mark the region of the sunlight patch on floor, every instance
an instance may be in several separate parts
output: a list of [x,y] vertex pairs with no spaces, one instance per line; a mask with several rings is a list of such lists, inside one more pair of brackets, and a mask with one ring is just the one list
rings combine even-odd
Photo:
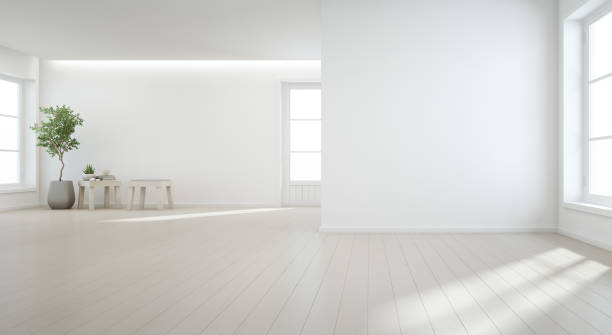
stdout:
[[[564,305],[567,300],[587,302],[585,296],[579,292],[586,291],[594,292],[592,284],[610,271],[610,267],[587,258],[565,248],[556,248],[541,253],[532,255],[493,267],[484,268],[470,276],[459,278],[449,282],[439,282],[436,287],[422,288],[410,295],[396,298],[397,306],[417,308],[422,304],[421,299],[435,301],[436,293],[440,288],[445,296],[452,296],[452,309],[439,308],[426,310],[432,324],[443,324],[456,313],[460,315],[474,315],[478,313],[478,305],[490,307],[497,305],[491,301],[500,298],[506,306],[520,306],[526,299],[545,315]],[[512,323],[513,315],[504,315],[511,309],[503,310],[495,308],[487,311],[496,315],[497,320]],[[481,282],[489,287],[477,298],[459,294],[478,287]],[[418,329],[429,325],[421,318],[404,324],[411,329]],[[483,319],[483,324],[471,323],[471,331],[486,329],[487,326]],[[373,308],[372,312],[388,310],[388,304],[382,303]],[[490,287],[489,282],[505,282],[499,287]],[[526,323],[532,323],[533,319],[525,319]],[[470,294],[478,292],[473,290]],[[534,314],[534,318],[540,317]]]
[[178,214],[146,217],[128,218],[106,220],[98,221],[102,223],[120,223],[143,222],[148,222],[169,221],[189,219],[222,216],[233,215],[250,214],[268,212],[283,211],[291,208],[256,208],[254,209],[248,209],[234,210],[220,211],[208,212],[192,213]]

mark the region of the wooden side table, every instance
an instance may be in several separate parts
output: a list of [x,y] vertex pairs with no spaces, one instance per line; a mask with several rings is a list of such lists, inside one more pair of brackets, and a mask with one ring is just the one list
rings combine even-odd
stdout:
[[114,189],[114,204],[116,208],[121,208],[120,192],[121,180],[96,180],[92,181],[84,180],[79,180],[78,184],[79,188],[78,208],[83,208],[84,204],[85,189],[88,188],[89,190],[89,210],[95,210],[95,187],[104,187],[104,208],[110,208],[110,188],[113,187]]
[[163,204],[164,190],[167,195],[168,207],[171,208],[173,207],[172,191],[172,181],[168,179],[135,179],[137,180],[132,180],[128,183],[129,195],[129,201],[127,207],[129,209],[133,209],[133,205],[135,194],[136,188],[140,188],[139,207],[140,209],[144,209],[146,194],[146,187],[155,187],[159,193],[159,197],[157,207],[159,209],[163,209]]

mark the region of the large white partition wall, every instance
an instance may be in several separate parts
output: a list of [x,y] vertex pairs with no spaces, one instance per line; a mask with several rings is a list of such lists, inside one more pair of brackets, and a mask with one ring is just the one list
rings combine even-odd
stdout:
[[553,0],[440,0],[418,1],[376,0],[323,0],[322,16],[323,148],[322,231],[501,230],[555,230],[557,215],[557,115],[557,2]]
[[[280,206],[281,186],[281,81],[320,80],[320,63],[316,61],[46,61],[41,63],[41,105],[68,104],[85,119],[85,125],[75,133],[81,142],[80,150],[66,154],[65,176],[74,180],[80,177],[80,170],[89,162],[101,172],[106,168],[119,178],[126,180],[132,178],[171,178],[174,183],[174,201],[180,204],[235,205],[255,205]],[[41,160],[43,197],[49,180],[57,178],[58,162],[45,156]]]

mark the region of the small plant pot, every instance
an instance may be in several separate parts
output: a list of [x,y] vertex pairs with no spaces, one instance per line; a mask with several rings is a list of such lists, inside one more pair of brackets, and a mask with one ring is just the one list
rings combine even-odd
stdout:
[[90,180],[90,179],[95,177],[95,174],[83,174],[83,180]]
[[73,185],[73,181],[51,181],[50,183],[47,202],[51,209],[69,209],[73,207],[75,200],[75,194]]

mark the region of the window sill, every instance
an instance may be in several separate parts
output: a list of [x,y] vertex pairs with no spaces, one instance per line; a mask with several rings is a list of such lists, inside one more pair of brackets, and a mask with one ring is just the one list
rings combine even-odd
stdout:
[[612,207],[582,202],[563,202],[562,207],[578,211],[609,217],[612,217]]
[[30,187],[18,185],[16,186],[0,186],[0,194],[20,193],[31,192],[36,192],[38,188],[34,187]]

